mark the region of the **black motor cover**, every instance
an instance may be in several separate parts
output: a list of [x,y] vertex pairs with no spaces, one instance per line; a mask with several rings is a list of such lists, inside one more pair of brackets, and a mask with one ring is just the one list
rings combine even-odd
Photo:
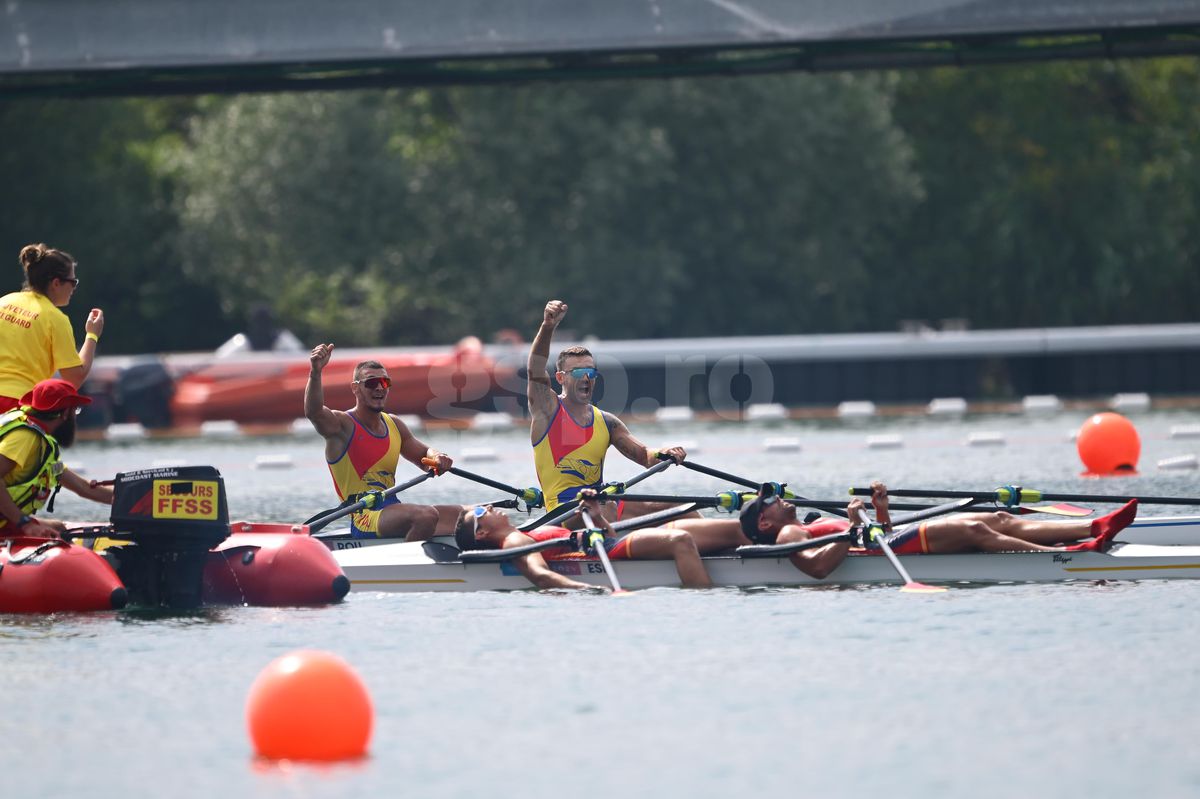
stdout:
[[135,542],[113,553],[119,575],[128,588],[134,603],[186,608],[199,606],[203,571],[210,550],[229,536],[228,509],[223,480],[215,468],[207,466],[151,469],[117,474],[111,518],[114,537]]

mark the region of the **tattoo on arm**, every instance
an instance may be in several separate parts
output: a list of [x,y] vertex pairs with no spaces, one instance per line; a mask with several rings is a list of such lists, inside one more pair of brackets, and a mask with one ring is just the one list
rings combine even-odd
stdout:
[[614,414],[603,412],[604,417],[609,427],[611,444],[624,456],[637,463],[645,466],[648,452],[645,445],[634,437],[623,422],[618,419]]

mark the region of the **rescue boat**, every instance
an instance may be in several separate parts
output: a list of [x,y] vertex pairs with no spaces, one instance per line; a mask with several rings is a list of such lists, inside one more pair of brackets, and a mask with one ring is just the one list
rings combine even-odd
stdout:
[[120,609],[126,605],[128,596],[126,588],[110,564],[102,557],[88,549],[62,540],[21,536],[4,539],[0,547],[0,613],[40,613],[77,612]]

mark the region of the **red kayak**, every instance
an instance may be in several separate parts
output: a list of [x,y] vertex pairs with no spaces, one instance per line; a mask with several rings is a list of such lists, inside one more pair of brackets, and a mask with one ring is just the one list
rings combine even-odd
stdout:
[[18,537],[0,540],[0,613],[44,613],[123,609],[127,600],[127,591],[115,572],[104,558],[89,549],[56,539]]
[[306,526],[286,524],[234,522],[230,524],[231,535],[211,551],[204,569],[203,600],[206,604],[237,604],[267,606],[321,605],[339,601],[349,592],[350,584],[328,548],[319,541],[310,537]]

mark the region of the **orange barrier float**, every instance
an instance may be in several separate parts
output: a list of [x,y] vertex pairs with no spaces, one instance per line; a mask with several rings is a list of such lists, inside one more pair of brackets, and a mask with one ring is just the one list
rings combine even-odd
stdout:
[[4,540],[0,546],[0,613],[46,613],[110,610],[123,608],[127,600],[127,590],[109,563],[89,549],[56,539],[18,537]]

